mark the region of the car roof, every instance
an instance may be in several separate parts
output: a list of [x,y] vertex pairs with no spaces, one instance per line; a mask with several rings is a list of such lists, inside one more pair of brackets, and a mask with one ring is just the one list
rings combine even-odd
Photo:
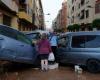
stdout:
[[25,35],[20,31],[18,31],[18,30],[6,25],[2,24],[0,24],[0,27],[3,28],[8,29],[6,30],[13,31],[15,33],[19,33]]
[[19,32],[21,32],[13,28],[11,28],[11,27],[6,25],[0,24],[0,26],[3,30],[4,28],[9,30],[12,31],[17,32],[15,33]]
[[65,35],[100,35],[100,31],[81,31],[77,32],[67,32],[63,34]]

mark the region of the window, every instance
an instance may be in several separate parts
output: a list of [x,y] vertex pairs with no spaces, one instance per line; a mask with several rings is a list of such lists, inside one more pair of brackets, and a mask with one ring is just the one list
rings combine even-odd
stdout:
[[6,15],[3,15],[3,24],[6,25],[11,26],[11,17]]
[[85,35],[81,36],[73,36],[72,38],[72,42],[71,46],[74,48],[100,48],[100,35]]
[[25,43],[30,44],[32,44],[31,40],[29,39],[24,35],[19,33],[17,36],[17,40],[18,40]]
[[29,33],[31,34],[26,34],[28,38],[29,37],[31,39],[39,39],[40,38],[40,34],[38,33]]
[[80,3],[78,6],[79,10],[80,8]]
[[86,18],[90,17],[89,16],[89,10],[86,10]]
[[78,19],[80,19],[80,12],[77,16]]
[[66,47],[68,44],[68,38],[66,38],[65,36],[58,39],[58,46]]
[[71,23],[74,23],[74,16],[72,16],[71,21]]
[[100,1],[96,2],[95,9],[95,13],[97,13],[95,14],[100,13]]
[[72,12],[74,12],[74,5],[72,8]]
[[83,6],[85,2],[85,0],[81,0],[81,6]]
[[69,42],[69,37],[67,35],[66,40],[66,46],[68,46]]
[[85,10],[82,10],[81,13],[80,19],[84,19],[85,16],[84,13]]
[[72,42],[71,46],[74,48],[84,48],[85,46],[85,36],[73,36],[72,38]]
[[72,3],[74,3],[74,0],[72,0]]
[[86,0],[86,4],[89,4],[90,1],[88,0]]
[[85,47],[88,48],[100,48],[100,35],[87,35],[86,38]]

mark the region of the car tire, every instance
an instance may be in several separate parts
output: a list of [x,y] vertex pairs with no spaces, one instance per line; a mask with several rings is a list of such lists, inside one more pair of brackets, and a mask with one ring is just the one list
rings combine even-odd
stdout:
[[100,71],[100,62],[96,60],[88,60],[87,63],[87,68],[89,72],[96,73]]

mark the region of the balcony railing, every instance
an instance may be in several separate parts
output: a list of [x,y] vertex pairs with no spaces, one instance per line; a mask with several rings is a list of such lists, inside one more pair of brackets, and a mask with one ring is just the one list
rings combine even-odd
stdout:
[[19,18],[22,19],[23,19],[31,23],[32,23],[32,17],[25,12],[24,11],[20,11],[18,14]]

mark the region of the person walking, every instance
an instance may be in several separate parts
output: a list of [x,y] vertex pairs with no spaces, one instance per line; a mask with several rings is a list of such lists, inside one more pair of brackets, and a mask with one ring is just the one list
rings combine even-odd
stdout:
[[41,68],[44,72],[45,69],[47,72],[48,68],[48,57],[50,52],[52,52],[50,44],[48,38],[47,40],[47,36],[44,32],[41,36],[41,40],[37,43],[38,47],[38,50],[41,61]]
[[54,53],[55,61],[56,63],[57,60],[56,55],[57,45],[58,47],[57,42],[57,37],[55,32],[53,32],[52,34],[51,32],[49,39],[52,51]]

